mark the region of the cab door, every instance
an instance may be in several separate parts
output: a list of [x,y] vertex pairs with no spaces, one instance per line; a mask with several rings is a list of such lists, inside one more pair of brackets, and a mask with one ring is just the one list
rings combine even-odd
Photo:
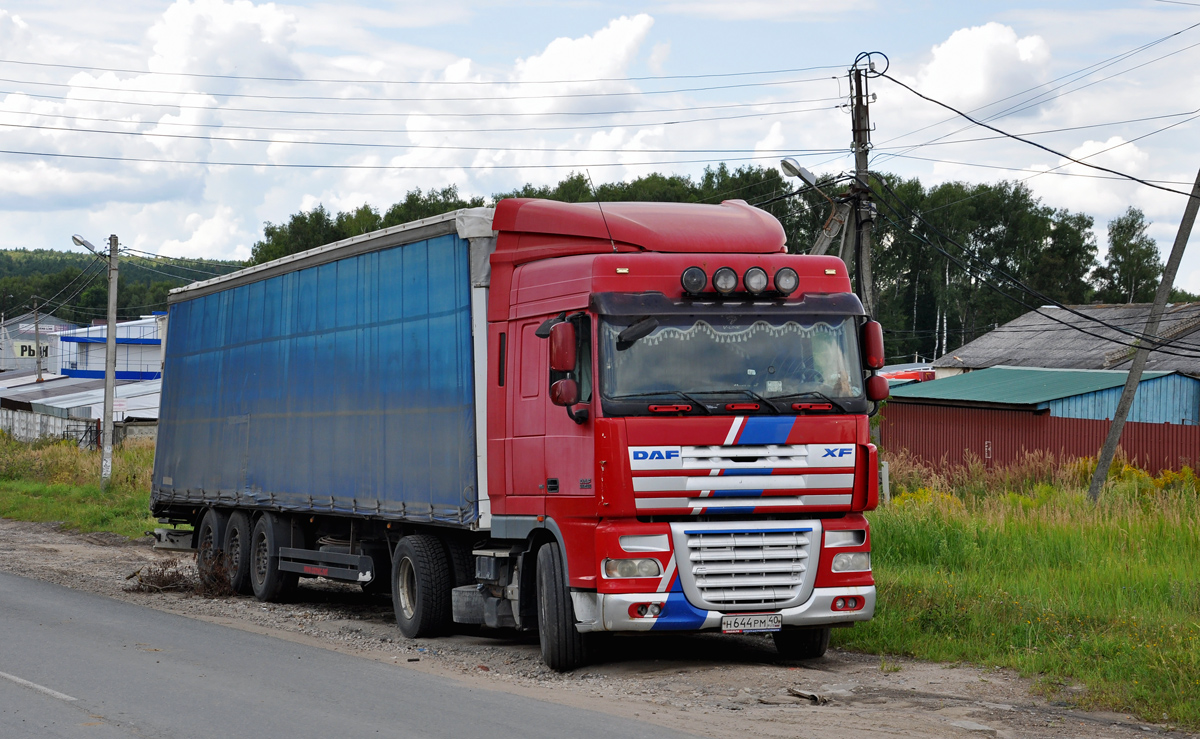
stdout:
[[574,378],[579,389],[579,404],[573,407],[576,417],[586,408],[588,419],[578,424],[568,413],[567,409],[547,402],[546,409],[545,463],[547,491],[548,496],[594,495],[594,447],[591,416],[596,406],[592,401],[594,364],[592,354],[591,320],[586,314],[577,313],[567,318],[575,325],[577,338],[576,367],[573,372],[559,374],[548,370],[550,357],[546,358],[548,380],[547,389],[556,379]]
[[[510,324],[510,335],[516,338],[516,345],[510,355],[510,377],[516,381],[509,383],[510,403],[512,424],[507,463],[510,482],[509,491],[512,496],[545,496],[545,459],[546,407],[549,403],[546,382],[548,374],[548,346],[546,341],[536,336],[535,332],[546,318],[516,320]],[[544,515],[544,501],[531,501],[510,505],[508,513],[518,515]]]

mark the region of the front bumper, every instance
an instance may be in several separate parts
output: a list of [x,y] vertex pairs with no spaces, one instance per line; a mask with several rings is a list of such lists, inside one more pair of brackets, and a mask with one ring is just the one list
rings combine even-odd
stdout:
[[[577,628],[581,633],[606,631],[610,632],[633,631],[692,631],[720,629],[722,615],[740,615],[744,612],[731,611],[727,613],[697,609],[688,602],[682,592],[607,594],[590,591],[576,591],[571,593],[577,621]],[[784,627],[811,627],[870,620],[875,612],[876,590],[875,586],[849,587],[814,588],[811,597],[801,605],[781,610]],[[639,603],[662,603],[662,613],[657,617],[639,617],[631,615],[630,610]],[[837,611],[832,608],[837,597],[860,596],[864,601],[863,607],[852,611]]]

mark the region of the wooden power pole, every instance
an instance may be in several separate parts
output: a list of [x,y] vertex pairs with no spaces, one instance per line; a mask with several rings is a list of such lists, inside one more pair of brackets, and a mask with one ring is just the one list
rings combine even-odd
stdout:
[[1173,287],[1176,276],[1200,206],[1200,171],[1197,177],[1184,212],[1171,253],[1168,259],[1143,331],[1144,338],[1140,341],[1130,368],[1124,388],[1103,446],[1100,451],[1089,489],[1090,498],[1096,502],[1103,487],[1146,364],[1150,351],[1157,346],[1150,337],[1157,335],[1161,318]]
[[102,455],[101,486],[106,489],[111,481],[113,446],[113,423],[116,363],[116,324],[118,273],[118,235],[111,235],[109,240],[108,293],[108,304],[106,338],[105,371],[102,434]]
[[851,69],[853,145],[855,155],[856,179],[854,190],[857,197],[854,215],[855,235],[855,262],[856,288],[868,316],[876,316],[872,275],[872,233],[875,210],[869,187],[870,118],[868,110],[869,100],[866,88],[867,73],[873,66],[868,57],[860,57],[872,65],[867,70],[857,64]]

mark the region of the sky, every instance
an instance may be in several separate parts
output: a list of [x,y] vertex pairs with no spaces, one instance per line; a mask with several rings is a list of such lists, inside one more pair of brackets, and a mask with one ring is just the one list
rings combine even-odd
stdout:
[[[69,239],[76,232],[98,245],[114,232],[127,247],[170,256],[245,259],[267,223],[322,204],[334,211],[370,204],[383,211],[410,190],[457,186],[462,194],[488,197],[526,183],[553,184],[574,171],[587,171],[597,184],[658,172],[696,176],[715,164],[774,166],[788,154],[820,174],[851,171],[847,71],[860,52],[882,52],[891,75],[925,94],[1058,151],[1186,193],[1199,169],[1200,1],[989,2],[754,0],[650,0],[639,2],[476,0],[260,3],[249,0],[131,0],[106,4],[61,0],[0,0],[0,247],[78,250]],[[1164,259],[1173,242],[1187,197],[1107,175],[1020,142],[998,138],[882,77],[871,81],[872,169],[921,178],[922,183],[1024,181],[1047,206],[1085,212],[1095,219],[1098,246],[1105,252],[1107,223],[1132,205],[1144,210]],[[1200,293],[1200,237],[1194,235],[1175,284]]]

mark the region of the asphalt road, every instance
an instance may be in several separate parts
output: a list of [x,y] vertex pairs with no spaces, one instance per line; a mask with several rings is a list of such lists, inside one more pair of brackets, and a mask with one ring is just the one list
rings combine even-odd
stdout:
[[143,737],[164,738],[205,737],[358,738],[362,737],[547,738],[653,736],[658,739],[688,736],[652,725],[469,686],[399,666],[394,666],[177,616],[38,581],[0,573],[0,737],[11,739]]

